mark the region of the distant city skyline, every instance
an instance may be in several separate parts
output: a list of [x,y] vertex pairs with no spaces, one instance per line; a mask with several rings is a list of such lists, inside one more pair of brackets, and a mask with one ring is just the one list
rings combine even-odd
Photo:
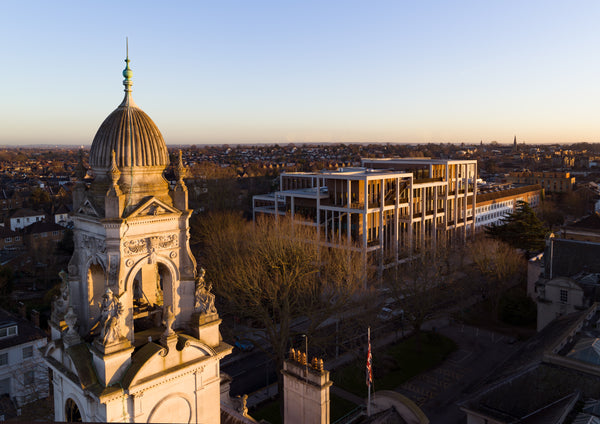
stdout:
[[135,102],[158,124],[167,144],[360,143],[512,143],[515,133],[520,144],[600,142],[599,102],[600,84],[599,33],[596,29],[600,3],[593,1],[505,1],[501,2],[453,1],[410,2],[406,1],[244,1],[155,3],[138,1],[93,3],[70,1],[55,3],[28,0],[0,4],[3,61],[0,97],[0,145],[65,144],[89,146],[100,124],[121,101],[126,39],[128,35]]

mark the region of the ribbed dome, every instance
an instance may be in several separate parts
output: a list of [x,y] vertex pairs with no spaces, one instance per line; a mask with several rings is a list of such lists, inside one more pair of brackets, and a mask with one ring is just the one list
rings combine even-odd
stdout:
[[97,132],[92,143],[89,160],[92,168],[107,169],[111,167],[112,150],[116,152],[116,164],[119,168],[128,167],[166,167],[169,163],[168,152],[163,138],[158,128],[148,115],[138,108],[131,96],[132,74],[127,56],[125,60],[127,65],[123,72],[125,91],[125,97],[122,103],[104,121]]
[[112,151],[116,152],[116,164],[119,168],[128,167],[167,166],[169,162],[168,152],[163,138],[158,128],[149,116],[134,104],[127,93],[126,98],[121,105],[107,117],[98,130],[92,143],[90,154],[90,164],[92,168],[110,168]]

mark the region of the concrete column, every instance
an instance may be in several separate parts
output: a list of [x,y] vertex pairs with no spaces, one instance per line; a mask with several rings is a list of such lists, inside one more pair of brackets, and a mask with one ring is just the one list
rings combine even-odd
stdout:
[[420,244],[422,248],[423,247],[425,242],[425,227],[426,205],[427,194],[426,188],[423,187],[419,190],[421,190],[421,197],[420,195],[421,201],[421,224],[420,222],[421,230]]
[[321,178],[317,177],[317,185],[316,190],[317,188],[316,207],[316,213],[317,235],[317,240],[320,240],[321,223],[320,222],[320,190],[321,184],[320,179]]
[[477,187],[476,183],[477,177],[477,163],[476,163],[474,164],[473,165],[473,181],[472,212],[473,217],[472,224],[472,238],[476,237],[475,236],[476,218],[476,205]]
[[[368,203],[368,180],[365,176],[364,183],[365,187],[364,191],[363,208],[363,261],[365,268],[367,263],[367,250],[368,246],[367,235],[367,225]],[[366,287],[367,281],[365,281],[365,289]]]
[[437,223],[438,195],[438,188],[439,187],[435,186],[433,187],[434,193],[434,208],[433,215],[432,236],[432,240],[433,248],[435,249],[437,245]]
[[467,237],[467,214],[468,206],[467,202],[468,190],[468,164],[464,164],[464,186],[463,209],[463,213],[464,217],[463,226],[463,242],[465,242]]
[[394,226],[394,251],[395,261],[397,265],[399,258],[399,251],[398,247],[399,241],[399,213],[400,179],[396,177],[396,190],[394,210],[394,220],[393,218]]
[[383,180],[380,180],[380,194],[379,192],[380,198],[379,207],[380,211],[379,215],[379,226],[380,256],[379,260],[380,270],[380,274],[383,268],[384,242],[383,224],[384,220],[384,204],[385,206],[384,197],[384,185]]
[[449,176],[449,168],[448,164],[446,164],[445,169],[445,178],[446,186],[444,198],[444,234],[447,239],[448,233],[448,225],[449,203],[449,191],[450,187]]
[[454,165],[454,172],[455,170],[454,181],[455,191],[453,211],[454,221],[454,226],[453,235],[456,236],[457,234],[457,226],[459,218],[458,201],[459,192],[458,181],[459,183],[458,176],[458,170],[460,165]]
[[[347,241],[350,242],[351,238],[351,224],[351,213],[347,211],[346,215],[347,221]],[[348,196],[347,202],[347,206],[350,210],[351,204],[351,180],[348,180],[347,185],[347,198]]]
[[408,232],[407,237],[408,239],[407,244],[408,250],[412,255],[413,247],[413,225],[414,209],[415,205],[414,204],[413,181],[413,176],[410,177],[408,203],[409,201],[409,219]]
[[291,214],[292,224],[293,226],[295,216],[294,205],[294,196],[292,196],[290,197],[291,203]]

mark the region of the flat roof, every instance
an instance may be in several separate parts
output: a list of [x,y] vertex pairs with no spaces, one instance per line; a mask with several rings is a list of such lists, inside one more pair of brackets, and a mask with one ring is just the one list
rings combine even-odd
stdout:
[[444,164],[477,163],[477,160],[444,159],[420,158],[361,158],[361,162],[377,162],[382,163],[405,164]]
[[413,173],[409,173],[401,171],[385,169],[373,169],[365,167],[343,167],[336,170],[325,170],[313,172],[285,172],[281,174],[281,176],[292,177],[333,177],[331,178],[354,176],[362,177],[381,176],[392,176],[411,177]]

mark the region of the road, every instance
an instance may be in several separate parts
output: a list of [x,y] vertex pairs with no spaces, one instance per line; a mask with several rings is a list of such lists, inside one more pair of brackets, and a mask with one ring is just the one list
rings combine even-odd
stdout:
[[229,375],[233,378],[230,394],[233,396],[249,394],[270,384],[276,382],[277,376],[274,365],[266,353],[256,348],[251,352],[245,353],[235,349],[230,356],[225,358],[224,365],[221,366],[221,370]]

